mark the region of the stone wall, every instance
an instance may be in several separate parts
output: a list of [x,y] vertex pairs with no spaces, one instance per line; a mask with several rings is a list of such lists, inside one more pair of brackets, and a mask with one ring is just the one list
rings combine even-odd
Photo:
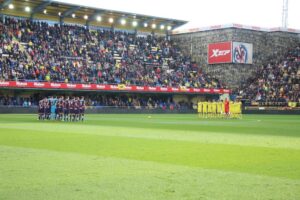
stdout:
[[[186,55],[191,55],[193,60],[200,64],[206,73],[208,73],[223,81],[229,88],[235,88],[239,86],[250,77],[256,70],[258,66],[266,64],[270,62],[277,62],[281,60],[289,49],[294,47],[300,43],[300,35],[296,33],[282,32],[267,32],[236,28],[223,28],[225,29],[212,30],[172,35],[171,37],[182,50],[182,53]],[[251,43],[253,44],[253,65],[246,64],[221,64],[207,65],[207,47],[209,43],[219,42],[223,42],[226,41],[233,41]]]

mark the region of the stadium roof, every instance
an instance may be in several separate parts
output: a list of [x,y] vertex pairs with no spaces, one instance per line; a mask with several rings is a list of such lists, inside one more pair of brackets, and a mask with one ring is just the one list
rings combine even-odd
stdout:
[[143,32],[150,32],[154,30],[156,32],[164,32],[167,30],[172,30],[187,23],[187,21],[145,15],[118,11],[95,8],[77,5],[70,4],[49,0],[0,0],[0,6],[1,14],[23,17],[30,17],[36,19],[58,21],[62,20],[66,23],[72,23],[86,25],[87,23],[91,26],[111,27],[112,25],[116,28],[121,29],[136,29]]
[[239,24],[227,24],[223,25],[218,25],[210,26],[206,27],[194,28],[179,30],[174,30],[173,29],[172,34],[176,35],[177,34],[182,34],[200,32],[205,31],[218,30],[230,28],[244,29],[256,31],[271,32],[286,32],[300,34],[300,30],[297,29],[287,28],[276,27],[272,28],[267,28],[255,26],[250,26]]

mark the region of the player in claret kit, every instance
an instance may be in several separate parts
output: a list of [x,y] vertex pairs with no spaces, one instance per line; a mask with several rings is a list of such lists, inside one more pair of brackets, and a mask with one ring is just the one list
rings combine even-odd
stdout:
[[[69,121],[84,121],[85,104],[85,100],[83,96],[81,98],[77,97],[72,97],[72,99],[68,97],[65,98],[62,96],[57,99],[57,97],[50,96],[49,98],[43,98],[43,99],[39,101],[38,108],[38,120],[42,120],[46,119],[50,120]],[[52,114],[55,113],[55,115]]]
[[44,107],[43,101],[45,101],[43,99],[39,101],[38,112],[38,120],[42,120],[43,119]]
[[75,116],[74,121],[78,121],[79,119],[79,117],[80,113],[79,115],[80,111],[80,102],[79,97],[76,97],[75,99],[74,110]]
[[63,121],[61,120],[63,120],[64,112],[64,98],[65,97],[61,96],[61,106],[60,104],[61,108],[59,114],[59,120]]
[[59,116],[60,102],[60,98],[58,98],[56,102],[55,116],[55,120],[59,120]]
[[69,121],[74,121],[75,115],[74,111],[75,101],[74,97],[70,100],[69,105]]
[[64,121],[68,121],[69,119],[70,106],[70,102],[69,97],[65,97],[67,98],[64,100],[64,107],[63,105],[64,113]]
[[44,119],[48,119],[49,121],[50,117],[51,106],[49,101],[46,97],[44,100]]
[[84,117],[85,107],[85,101],[83,95],[80,100],[79,115],[80,120],[79,118],[79,120],[84,121]]
[[63,102],[63,101],[62,97],[60,97],[57,102],[56,115],[56,120],[61,120],[62,118],[63,104],[62,106]]

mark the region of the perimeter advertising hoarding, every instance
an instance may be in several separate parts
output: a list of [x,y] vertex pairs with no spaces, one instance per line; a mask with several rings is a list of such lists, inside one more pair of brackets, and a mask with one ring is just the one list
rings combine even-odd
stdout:
[[249,43],[235,42],[233,42],[232,49],[232,57],[233,63],[251,64],[252,64],[253,50],[253,45]]
[[44,82],[30,82],[8,81],[0,81],[0,88],[21,89],[19,88],[26,89],[33,89],[44,90],[51,89],[60,90],[83,91],[81,90],[88,91],[118,91],[137,92],[141,92],[173,93],[192,93],[207,94],[205,93],[214,94],[228,94],[232,91],[228,89],[198,88],[172,87],[166,87],[154,86],[156,87],[146,86],[127,85],[121,84],[117,85],[97,84],[80,84],[66,83]]
[[208,64],[228,63],[230,63],[232,62],[232,42],[228,41],[230,42],[224,42],[208,44]]

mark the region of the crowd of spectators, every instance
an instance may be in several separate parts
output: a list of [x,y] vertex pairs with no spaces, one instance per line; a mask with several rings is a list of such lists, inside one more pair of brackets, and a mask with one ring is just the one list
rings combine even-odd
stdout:
[[51,25],[45,22],[31,21],[26,19],[6,18],[0,22],[0,80],[37,81],[44,81],[78,83],[124,84],[129,85],[163,86],[182,87],[192,87],[219,88],[224,87],[219,81],[203,73],[201,67],[195,63],[188,57],[183,55],[178,47],[170,40],[165,37],[158,37],[153,35],[143,36],[139,36],[134,33],[106,30],[90,30],[83,26],[67,25]]
[[36,100],[32,97],[20,97],[14,96],[0,95],[0,106],[18,106],[27,107],[36,106],[38,102],[37,100]]
[[[111,108],[134,109],[149,109],[172,110],[179,110],[190,109],[192,108],[192,104],[183,101],[179,102],[174,102],[172,98],[173,97],[151,96],[120,95],[94,95],[85,97],[86,106],[90,107],[101,108]],[[38,98],[32,97],[34,96],[28,97],[10,96],[4,95],[0,95],[0,106],[12,106],[29,107],[38,105]]]
[[129,96],[125,95],[127,96],[100,96],[96,99],[90,99],[87,101],[89,105],[99,107],[107,107],[124,108],[145,109],[153,109],[172,110],[176,110],[187,109],[192,108],[192,104],[183,101],[181,102],[174,102],[172,98],[170,97],[157,97],[153,96],[149,97],[145,96]]
[[252,78],[248,80],[246,84],[242,88],[239,92],[243,99],[247,99],[251,101],[267,103],[267,105],[285,105],[284,103],[292,102],[296,102],[300,103],[300,46],[289,51],[285,58],[282,62],[274,62],[264,66],[260,67]]
[[[90,30],[83,26],[50,24],[42,22],[5,17],[0,19],[0,80],[37,81],[44,81],[74,83],[92,83],[138,85],[155,86],[220,88],[225,87],[217,80],[202,72],[202,68],[188,57],[183,55],[177,45],[166,37],[158,37],[153,35],[139,36],[134,33],[106,30]],[[267,65],[260,67],[252,78],[247,81],[239,90],[239,94],[244,99],[259,102],[274,102],[278,103],[299,102],[300,94],[300,47],[289,51],[284,60],[280,62],[273,61]],[[166,100],[152,98],[116,97],[108,98],[91,101],[91,105],[96,106],[140,107],[167,108],[181,107],[180,105]],[[17,102],[13,99],[6,99],[4,97],[0,99],[0,105],[35,105],[31,100],[24,100]]]

